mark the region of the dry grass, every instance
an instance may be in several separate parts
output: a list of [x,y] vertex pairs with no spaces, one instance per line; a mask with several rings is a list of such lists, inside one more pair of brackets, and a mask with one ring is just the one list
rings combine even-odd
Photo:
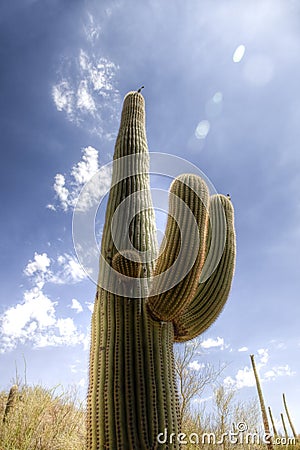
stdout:
[[[0,392],[0,450],[85,450],[85,411],[83,405],[78,404],[76,394],[70,390],[59,394],[60,388],[47,389],[40,386],[24,386],[20,388],[15,401],[11,403],[11,407],[3,422],[9,392]],[[185,415],[183,429],[187,436],[196,433],[201,437],[203,433],[215,431],[218,435],[218,417],[208,415],[203,410]],[[191,444],[183,445],[182,450],[242,450],[266,450],[266,445],[239,445],[226,443],[222,445],[204,445]],[[231,419],[237,423],[237,418],[242,419],[246,416],[249,427],[254,430],[256,420],[260,421],[255,413],[255,405],[250,402],[249,404],[234,404],[234,415]],[[274,450],[280,449],[289,450],[300,450],[299,445],[289,445],[275,446]]]
[[59,394],[59,388],[47,389],[40,386],[31,387],[27,386],[23,386],[19,391],[19,395],[3,421],[8,394],[3,392],[0,395],[0,450],[85,450],[85,413],[83,407],[79,405],[76,399],[76,395],[70,391]]

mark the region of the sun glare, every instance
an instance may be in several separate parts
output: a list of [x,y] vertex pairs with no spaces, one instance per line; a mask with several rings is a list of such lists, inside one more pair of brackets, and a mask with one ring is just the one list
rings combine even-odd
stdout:
[[237,63],[241,61],[245,53],[245,46],[243,45],[239,45],[234,52],[233,57],[233,62]]

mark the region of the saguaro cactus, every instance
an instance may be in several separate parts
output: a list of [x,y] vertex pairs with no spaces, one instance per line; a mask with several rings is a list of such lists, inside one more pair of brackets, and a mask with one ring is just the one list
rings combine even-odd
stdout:
[[3,422],[4,424],[7,419],[8,415],[10,411],[14,406],[17,400],[18,396],[18,386],[14,384],[10,389],[7,400],[3,418]]
[[283,402],[287,417],[293,434],[293,436],[296,440],[297,439],[297,435],[293,424],[289,413],[285,396],[284,392],[283,394]]
[[[174,367],[173,343],[193,338],[209,327],[219,314],[227,298],[234,270],[235,258],[235,237],[232,204],[226,196],[216,195],[211,197],[204,181],[196,175],[184,174],[173,181],[170,191],[168,222],[160,253],[158,255],[154,212],[151,199],[149,180],[149,159],[145,128],[145,108],[143,96],[137,92],[129,92],[124,100],[120,127],[115,147],[112,182],[108,201],[102,238],[98,286],[92,319],[88,397],[87,404],[87,450],[105,449],[124,450],[179,449],[179,408]],[[225,219],[225,243],[223,252],[219,249],[222,215]],[[203,272],[213,271],[212,275],[200,283]],[[219,262],[215,255],[220,252]]]
[[273,434],[276,439],[278,435],[277,431],[273,417],[272,413],[271,408],[269,405],[268,408],[269,416],[270,418],[273,430]]
[[271,437],[270,429],[267,415],[266,410],[263,394],[260,383],[259,376],[257,371],[253,353],[252,355],[251,353],[250,357],[256,383],[258,395],[261,409],[263,423],[265,434],[268,440],[267,447],[269,450],[273,450],[274,448]]
[[289,437],[288,435],[287,428],[285,422],[283,413],[279,414],[281,415],[281,419],[284,431],[286,441],[288,442]]

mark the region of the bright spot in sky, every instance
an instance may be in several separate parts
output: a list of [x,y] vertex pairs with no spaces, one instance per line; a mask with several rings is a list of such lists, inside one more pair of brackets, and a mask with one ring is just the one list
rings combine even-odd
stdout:
[[206,115],[209,119],[214,118],[220,115],[222,111],[223,105],[223,96],[222,92],[218,91],[208,100],[205,106],[205,109]]
[[213,102],[216,103],[221,103],[223,99],[223,94],[220,92],[216,92],[213,97]]
[[195,131],[195,135],[197,139],[205,139],[210,129],[210,124],[208,120],[203,120],[199,122]]
[[245,46],[243,45],[239,45],[236,49],[233,55],[233,62],[237,63],[241,61],[244,55],[245,51]]

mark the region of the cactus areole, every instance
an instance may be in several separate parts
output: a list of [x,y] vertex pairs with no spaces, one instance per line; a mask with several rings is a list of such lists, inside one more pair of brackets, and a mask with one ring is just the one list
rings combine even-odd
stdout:
[[[140,92],[129,92],[124,100],[120,127],[115,146],[112,181],[107,207],[101,247],[98,285],[92,318],[87,415],[87,449],[133,450],[180,449],[179,406],[174,367],[173,343],[187,341],[197,336],[207,329],[219,315],[228,297],[235,265],[235,238],[232,203],[225,195],[211,195],[203,179],[194,174],[183,174],[172,182],[169,195],[169,214],[164,238],[159,253],[157,245],[155,219],[149,183],[149,158],[145,127],[145,106],[144,99]],[[220,234],[225,232],[224,245],[220,252]],[[226,226],[221,226],[224,218]]]

